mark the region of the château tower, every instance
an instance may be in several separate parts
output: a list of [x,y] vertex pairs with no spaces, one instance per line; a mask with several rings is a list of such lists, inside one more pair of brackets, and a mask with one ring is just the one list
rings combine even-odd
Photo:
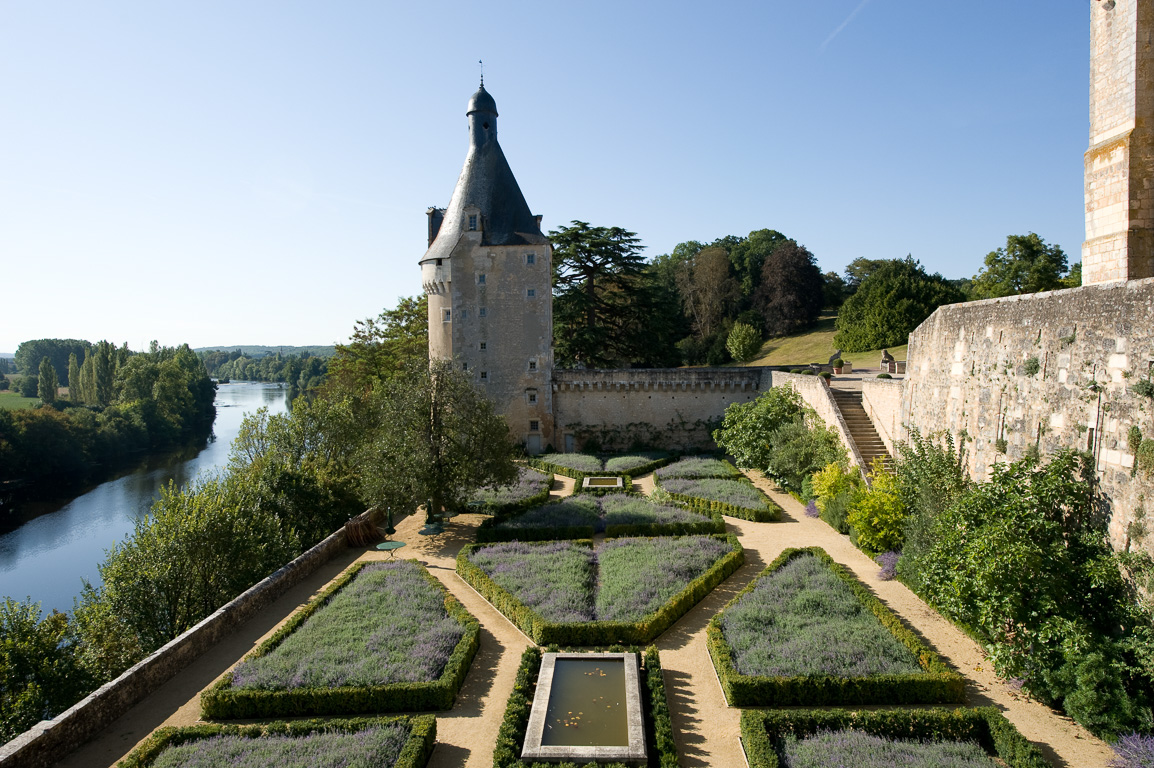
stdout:
[[430,359],[448,359],[470,374],[508,422],[513,437],[522,442],[530,453],[537,453],[552,441],[552,330],[551,245],[540,229],[541,217],[532,215],[497,140],[497,107],[482,84],[470,99],[467,114],[471,144],[448,208],[428,208],[428,250],[420,262],[424,289],[428,297]]
[[1086,240],[1082,248],[1083,284],[1154,277],[1154,52],[1151,38],[1154,27],[1154,6],[1147,0],[1094,0],[1091,7],[1090,137],[1085,159]]

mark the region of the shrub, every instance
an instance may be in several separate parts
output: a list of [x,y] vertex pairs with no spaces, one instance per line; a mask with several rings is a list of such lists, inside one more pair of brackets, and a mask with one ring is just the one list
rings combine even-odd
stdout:
[[888,551],[880,554],[875,557],[875,561],[880,567],[878,578],[886,581],[894,579],[896,575],[896,568],[898,560],[900,556],[898,552]]
[[1154,736],[1133,733],[1122,736],[1113,746],[1114,756],[1109,764],[1109,768],[1149,768],[1154,765]]
[[1023,373],[1027,376],[1032,376],[1037,374],[1041,368],[1039,360],[1036,356],[1028,358],[1023,365]]
[[547,503],[554,479],[553,475],[528,468],[520,468],[517,479],[513,484],[499,487],[486,486],[473,493],[469,503],[470,507],[487,514],[509,514]]
[[820,518],[841,534],[847,534],[851,531],[848,521],[848,515],[856,491],[845,491],[830,499],[826,503],[825,509],[821,511]]
[[1062,705],[1068,714],[1090,730],[1106,736],[1151,728],[1151,692],[1154,688],[1154,669],[1143,663],[1141,627],[1150,627],[1150,613],[1140,610],[1134,585],[1122,576],[1119,557],[1112,551],[1096,513],[1096,501],[1089,480],[1094,473],[1087,457],[1063,451],[1042,468],[1028,460],[994,467],[991,480],[974,488],[935,519],[932,544],[914,563],[925,596],[950,618],[970,628],[986,644],[996,672],[1006,678],[1022,678],[1027,689],[1049,704]]
[[880,373],[875,377],[878,379],[893,379],[892,375],[886,372],[882,372],[884,373]]
[[800,490],[805,479],[832,462],[849,463],[846,451],[836,434],[823,423],[813,412],[809,411],[804,417],[790,422],[780,427],[766,437],[767,442],[776,448],[765,468],[766,472],[787,490],[796,492]]
[[870,487],[857,492],[847,516],[847,522],[855,530],[859,547],[874,554],[890,550],[899,550],[903,542],[903,526],[906,514],[898,492],[897,478],[886,470],[879,460],[875,462],[871,477],[872,483]]
[[811,487],[818,510],[824,510],[826,503],[835,497],[847,492],[851,492],[861,486],[862,482],[860,473],[855,470],[850,470],[842,462],[831,462],[822,469],[814,473],[811,477]]
[[755,327],[738,321],[733,327],[727,339],[726,345],[727,349],[734,360],[740,362],[747,362],[757,355],[761,346],[761,334]]

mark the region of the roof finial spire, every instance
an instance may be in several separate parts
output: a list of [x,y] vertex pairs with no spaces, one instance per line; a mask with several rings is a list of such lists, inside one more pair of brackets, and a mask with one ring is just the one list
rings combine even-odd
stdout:
[[482,89],[484,84],[483,73],[483,60],[479,59],[480,71],[480,86]]

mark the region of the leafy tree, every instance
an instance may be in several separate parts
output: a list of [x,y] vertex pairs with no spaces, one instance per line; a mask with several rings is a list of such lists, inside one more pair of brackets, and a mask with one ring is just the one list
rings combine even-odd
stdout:
[[765,258],[760,283],[754,298],[755,306],[764,319],[766,334],[771,337],[781,336],[811,325],[816,321],[825,302],[822,275],[811,252],[791,239],[780,244]]
[[38,391],[38,385],[39,379],[38,375],[32,375],[24,374],[20,380],[19,385],[19,391],[21,396],[27,398],[32,398],[37,397]]
[[10,383],[8,378],[4,373],[0,372],[0,391],[4,391],[9,389]]
[[871,259],[863,257],[858,257],[851,261],[845,269],[845,289],[847,297],[855,293],[869,276],[893,260],[881,259]]
[[337,345],[334,355],[328,365],[330,387],[345,393],[361,396],[370,391],[375,384],[396,377],[414,361],[428,359],[428,310],[427,297],[423,294],[417,297],[400,297],[395,308],[383,310],[378,317],[357,321],[350,342],[344,345]]
[[727,341],[727,348],[734,360],[741,362],[746,362],[754,358],[760,350],[762,341],[760,332],[751,325],[739,322],[734,324]]
[[512,461],[513,449],[505,419],[496,413],[492,404],[465,374],[455,369],[450,361],[411,364],[404,374],[378,384],[369,403],[373,430],[357,455],[363,498],[372,505],[407,511],[431,501],[431,511],[462,506],[474,489],[486,485],[504,485],[515,480],[516,468]]
[[61,386],[70,386],[70,381],[66,379],[69,354],[76,354],[79,359],[91,346],[87,341],[75,339],[39,339],[22,342],[17,348],[14,361],[16,366],[23,374],[35,376],[42,358],[48,356],[57,373],[57,377]]
[[721,324],[724,317],[731,313],[740,294],[739,284],[731,275],[729,257],[725,250],[719,247],[711,246],[701,250],[680,264],[676,276],[677,286],[687,315],[692,319],[694,327],[700,338],[710,338]]
[[80,374],[80,367],[75,353],[70,353],[68,363],[69,400],[75,403],[83,402],[80,392],[81,387]]
[[830,271],[823,274],[823,291],[824,307],[835,309],[841,306],[847,294],[847,288],[845,280],[836,272]]
[[608,367],[629,362],[645,354],[645,311],[649,302],[638,302],[637,297],[645,291],[643,248],[635,234],[619,227],[594,227],[585,222],[573,221],[572,225],[548,233],[553,244],[554,346],[556,362],[563,367],[581,364],[590,367]]
[[42,360],[39,367],[38,388],[38,397],[45,403],[55,403],[58,385],[56,372],[49,358],[46,355]]
[[716,241],[714,245],[726,248],[743,296],[752,297],[756,292],[764,274],[764,264],[767,258],[779,247],[790,240],[785,235],[775,230],[763,229],[751,232],[746,238],[728,237]]
[[848,352],[880,349],[907,343],[909,334],[940,305],[962,301],[964,296],[939,274],[927,274],[917,261],[908,256],[904,259],[888,261],[866,277],[856,292],[845,301],[840,310],[835,325],[838,331],[834,338],[834,345]]
[[114,388],[114,354],[115,348],[109,341],[101,341],[97,343],[94,355],[94,369],[93,374],[95,405],[106,406],[112,403]]
[[258,511],[249,496],[250,491],[234,481],[212,479],[196,481],[184,491],[171,484],[163,489],[150,514],[137,522],[134,533],[115,547],[99,569],[104,584],[99,588],[85,587],[78,612],[87,612],[90,619],[100,611],[110,611],[138,639],[140,652],[149,653],[196,624],[238,594],[286,563],[299,552],[299,543],[275,516]]
[[1068,273],[1061,279],[1062,287],[1067,288],[1080,287],[1082,284],[1082,262],[1078,261],[1071,266]]
[[847,457],[836,436],[826,427],[791,386],[771,388],[753,401],[746,403],[734,403],[726,409],[721,427],[712,434],[716,443],[734,457],[739,466],[761,469],[791,490],[800,490],[803,480],[831,462],[847,462]]
[[1062,278],[1067,270],[1067,257],[1059,246],[1046,244],[1037,234],[1031,232],[1026,236],[1012,235],[1007,237],[1006,246],[991,252],[985,257],[985,266],[973,279],[970,292],[971,298],[978,299],[992,298],[1051,290],[1063,287]]
[[43,618],[40,605],[30,601],[18,602],[6,597],[0,607],[0,743],[5,743],[42,720],[54,717],[79,700],[92,686],[92,682],[78,662],[76,636],[66,615],[55,611]]

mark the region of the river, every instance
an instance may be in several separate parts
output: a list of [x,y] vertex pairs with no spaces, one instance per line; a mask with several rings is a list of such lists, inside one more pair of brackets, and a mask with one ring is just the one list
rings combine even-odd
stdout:
[[231,444],[246,414],[266,406],[272,414],[288,410],[288,389],[285,385],[243,382],[220,385],[215,400],[217,411],[212,436],[204,447],[151,456],[132,469],[70,500],[23,505],[20,514],[27,522],[0,536],[0,596],[40,601],[44,610],[70,611],[85,578],[95,585],[101,583],[97,566],[105,559],[105,551],[134,531],[136,521],[146,515],[162,487],[171,480],[182,485],[200,473],[226,466]]

